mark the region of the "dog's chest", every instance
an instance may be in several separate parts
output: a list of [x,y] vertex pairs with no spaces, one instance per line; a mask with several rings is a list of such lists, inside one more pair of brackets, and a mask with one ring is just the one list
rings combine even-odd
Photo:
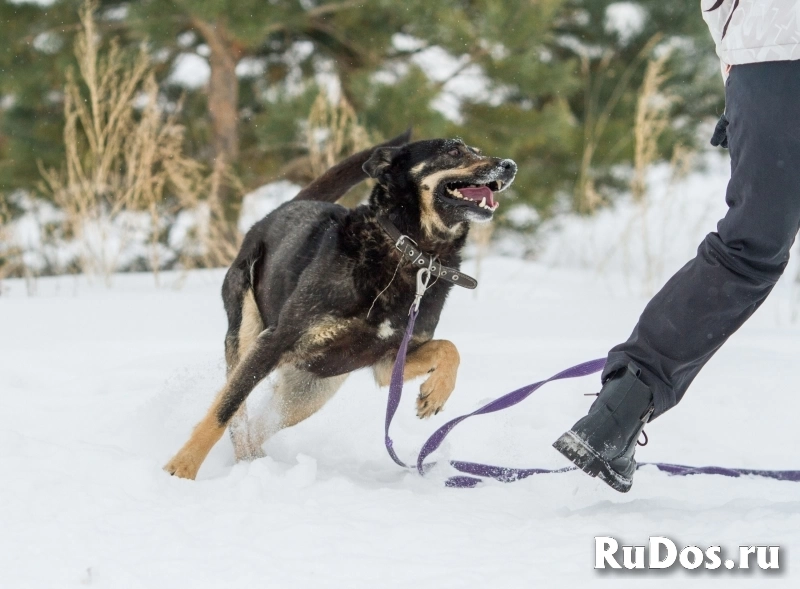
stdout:
[[391,320],[386,319],[380,323],[377,330],[377,335],[380,340],[387,340],[391,338],[395,334],[397,330],[392,324]]
[[374,364],[390,350],[397,347],[402,336],[402,330],[395,320],[385,319],[377,324],[369,324],[361,318],[346,318],[324,317],[313,325],[302,337],[297,347],[298,359],[313,373],[323,377],[327,377],[345,373]]
[[[396,353],[407,327],[408,319],[408,305],[402,311],[384,315],[370,322],[360,317],[347,318],[328,316],[320,318],[303,334],[296,349],[297,359],[306,369],[319,376],[326,377],[342,374],[373,365],[390,353]],[[424,341],[431,338],[436,326],[441,308],[437,301],[432,298],[427,301],[424,297],[414,330],[414,341]]]

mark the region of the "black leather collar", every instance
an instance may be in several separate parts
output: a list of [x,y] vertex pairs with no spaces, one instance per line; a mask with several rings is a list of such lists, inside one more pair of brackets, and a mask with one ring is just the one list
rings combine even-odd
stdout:
[[387,218],[383,216],[377,216],[378,222],[395,244],[396,249],[400,251],[402,256],[409,261],[417,268],[430,268],[431,274],[453,284],[470,289],[475,289],[478,283],[475,279],[455,269],[440,264],[437,259],[421,251],[409,237],[400,233],[399,229]]

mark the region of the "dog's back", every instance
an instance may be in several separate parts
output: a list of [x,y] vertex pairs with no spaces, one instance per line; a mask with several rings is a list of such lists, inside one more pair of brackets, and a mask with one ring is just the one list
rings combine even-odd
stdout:
[[[303,189],[289,202],[279,207],[254,225],[246,235],[239,253],[226,274],[222,289],[222,296],[229,323],[229,329],[225,347],[236,347],[243,319],[246,298],[252,297],[258,278],[276,266],[286,270],[303,266],[295,258],[317,249],[319,239],[326,226],[326,221],[342,215],[346,211],[343,207],[333,204],[354,186],[368,178],[363,166],[375,150],[382,147],[399,146],[409,142],[411,129],[385,142],[352,155],[330,169]],[[285,300],[296,285],[298,277],[290,272],[284,272],[285,279],[271,289],[269,307],[280,307],[280,302]],[[260,328],[269,327],[270,318],[259,314]],[[254,298],[249,307],[256,307]]]

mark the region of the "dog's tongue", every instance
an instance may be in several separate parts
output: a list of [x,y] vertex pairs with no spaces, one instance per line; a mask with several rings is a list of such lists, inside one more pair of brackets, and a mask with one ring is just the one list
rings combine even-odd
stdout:
[[495,204],[493,197],[493,193],[491,189],[484,185],[485,186],[460,188],[459,191],[465,198],[479,202],[484,198],[486,198],[486,203],[492,208]]

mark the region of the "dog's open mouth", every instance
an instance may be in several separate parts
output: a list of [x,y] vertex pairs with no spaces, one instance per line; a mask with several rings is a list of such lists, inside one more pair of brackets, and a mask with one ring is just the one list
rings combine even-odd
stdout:
[[503,186],[502,180],[495,180],[485,184],[473,183],[465,181],[450,182],[445,184],[444,199],[457,202],[455,204],[479,207],[491,212],[495,211],[499,205],[494,199],[494,193],[500,191]]

